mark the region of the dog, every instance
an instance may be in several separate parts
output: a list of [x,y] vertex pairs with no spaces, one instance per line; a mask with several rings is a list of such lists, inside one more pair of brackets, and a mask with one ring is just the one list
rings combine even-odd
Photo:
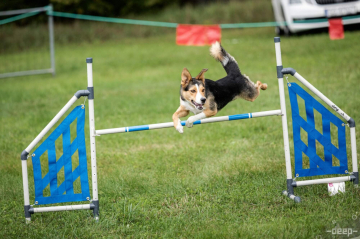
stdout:
[[242,74],[236,61],[229,53],[228,54],[218,41],[210,47],[210,55],[212,56],[221,63],[227,74],[227,76],[216,81],[205,79],[204,74],[208,69],[203,69],[194,79],[188,70],[184,68],[181,75],[180,98],[180,105],[172,117],[175,129],[180,133],[183,133],[183,127],[180,118],[188,115],[190,111],[195,115],[188,118],[185,125],[190,128],[193,127],[193,123],[198,120],[214,116],[231,101],[240,98],[253,102],[259,95],[261,90],[266,90],[268,85],[257,80],[256,84],[252,82],[248,76]]

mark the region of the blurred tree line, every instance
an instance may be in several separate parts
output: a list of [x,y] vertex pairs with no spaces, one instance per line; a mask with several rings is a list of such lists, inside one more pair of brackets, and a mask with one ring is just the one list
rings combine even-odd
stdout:
[[121,17],[129,15],[135,15],[147,13],[155,13],[170,5],[175,5],[181,7],[188,4],[194,5],[207,4],[213,2],[227,2],[227,0],[172,0],[173,1],[165,0],[30,0],[2,0],[0,3],[0,11],[12,10],[45,6],[51,3],[56,11],[92,15],[111,17]]

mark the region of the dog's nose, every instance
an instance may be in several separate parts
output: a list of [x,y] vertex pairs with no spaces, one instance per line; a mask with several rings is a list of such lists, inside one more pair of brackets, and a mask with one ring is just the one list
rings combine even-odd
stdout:
[[202,105],[203,104],[204,104],[206,100],[206,98],[201,98]]

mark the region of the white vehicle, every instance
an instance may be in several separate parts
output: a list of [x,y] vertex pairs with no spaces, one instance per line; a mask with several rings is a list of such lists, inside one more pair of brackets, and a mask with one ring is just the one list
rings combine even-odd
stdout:
[[328,18],[341,17],[344,25],[360,23],[360,0],[272,0],[272,4],[276,21],[280,26],[276,28],[276,33],[288,35],[291,33],[320,28],[324,28],[328,27]]

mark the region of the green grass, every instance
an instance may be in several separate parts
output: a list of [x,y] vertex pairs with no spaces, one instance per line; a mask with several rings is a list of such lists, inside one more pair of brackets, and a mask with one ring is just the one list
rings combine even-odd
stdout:
[[[325,231],[335,227],[334,220],[341,227],[360,229],[360,219],[353,220],[352,215],[360,214],[359,191],[350,183],[346,183],[346,193],[328,197],[326,185],[318,185],[294,189],[303,200],[299,205],[279,194],[286,188],[286,180],[281,121],[280,117],[271,117],[196,126],[191,129],[185,128],[182,136],[174,129],[157,130],[96,137],[100,207],[100,222],[94,222],[90,211],[80,211],[33,214],[31,224],[25,225],[23,211],[23,196],[20,154],[77,90],[86,88],[86,57],[93,57],[96,119],[96,128],[100,129],[171,121],[171,117],[180,102],[178,93],[181,70],[186,66],[194,76],[204,68],[209,68],[206,77],[215,80],[226,75],[222,67],[209,56],[208,47],[187,47],[175,45],[174,34],[144,39],[129,38],[118,41],[114,41],[61,45],[56,46],[57,75],[54,79],[51,75],[42,75],[1,79],[0,98],[1,105],[0,130],[0,234],[2,238],[159,238],[315,238],[318,234],[330,239],[330,234]],[[293,67],[358,122],[360,118],[358,93],[360,72],[358,61],[360,48],[358,42],[360,32],[346,32],[344,40],[330,41],[327,34],[308,35],[282,39],[283,66]],[[240,100],[230,103],[218,116],[233,114],[279,109],[279,100],[272,29],[223,31],[223,45],[237,60],[243,72],[255,81],[260,80],[270,86],[252,103]],[[31,198],[34,204],[34,191],[30,158],[28,162]],[[289,129],[292,128],[290,110],[288,110]],[[89,129],[86,125],[87,142]]]

